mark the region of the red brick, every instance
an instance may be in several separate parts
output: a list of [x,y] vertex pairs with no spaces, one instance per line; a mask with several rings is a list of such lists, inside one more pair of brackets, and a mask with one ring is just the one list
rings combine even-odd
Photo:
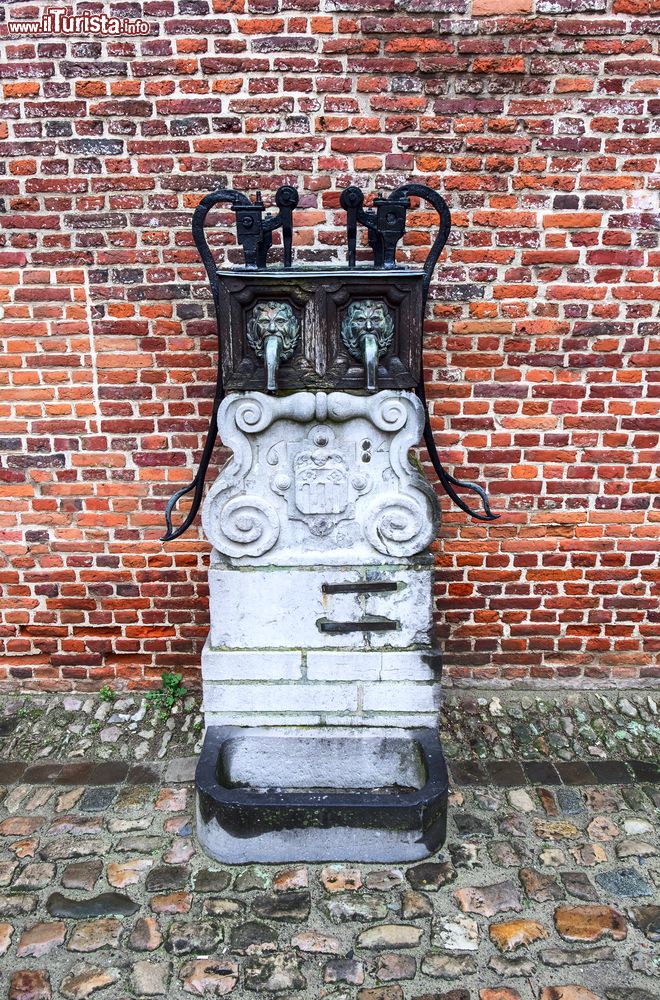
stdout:
[[472,13],[474,17],[483,16],[502,16],[512,14],[523,14],[532,12],[532,0],[472,0]]
[[616,13],[630,14],[644,16],[650,16],[660,13],[660,0],[614,0],[613,7],[613,12]]
[[493,56],[489,57],[481,57],[475,60],[472,65],[472,71],[478,73],[523,73],[525,70],[525,59],[521,56],[514,56],[506,57]]

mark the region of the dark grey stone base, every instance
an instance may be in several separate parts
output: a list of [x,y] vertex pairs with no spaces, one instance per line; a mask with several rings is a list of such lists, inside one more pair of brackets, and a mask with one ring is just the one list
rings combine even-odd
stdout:
[[253,862],[334,861],[404,862],[421,859],[440,849],[445,840],[448,778],[442,749],[436,733],[430,729],[372,729],[284,727],[209,727],[196,771],[198,837],[205,851],[219,862],[240,864]]

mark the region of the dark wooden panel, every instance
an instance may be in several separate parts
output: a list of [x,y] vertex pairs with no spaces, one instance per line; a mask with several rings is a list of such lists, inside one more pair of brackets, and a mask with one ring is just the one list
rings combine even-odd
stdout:
[[278,375],[279,390],[304,389],[363,389],[365,384],[364,367],[346,351],[340,335],[342,319],[351,302],[361,299],[375,299],[384,302],[393,319],[395,331],[392,346],[378,365],[378,388],[412,389],[417,383],[420,375],[422,327],[422,272],[403,270],[355,269],[294,269],[276,272],[218,271],[223,353],[223,374],[227,391],[261,390],[265,388],[265,366],[246,341],[246,327],[254,305],[264,301],[283,301],[291,306],[300,323],[300,337],[292,358],[281,365]]

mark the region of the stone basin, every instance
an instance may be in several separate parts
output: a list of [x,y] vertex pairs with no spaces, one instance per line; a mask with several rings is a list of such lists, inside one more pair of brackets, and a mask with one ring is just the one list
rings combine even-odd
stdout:
[[225,863],[312,861],[411,861],[426,857],[443,845],[446,828],[447,772],[439,739],[432,729],[354,729],[339,727],[208,727],[196,772],[198,837],[206,853]]

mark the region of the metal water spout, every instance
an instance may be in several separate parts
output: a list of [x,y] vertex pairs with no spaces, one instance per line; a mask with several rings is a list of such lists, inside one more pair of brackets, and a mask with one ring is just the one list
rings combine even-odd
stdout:
[[268,393],[276,393],[278,388],[277,379],[277,372],[280,364],[282,351],[282,342],[280,337],[276,334],[270,334],[264,338],[263,348],[264,354],[264,359],[267,375],[267,381],[266,388]]
[[367,391],[372,393],[377,391],[377,364],[379,356],[379,345],[376,336],[370,332],[366,332],[362,338],[362,353],[366,374],[366,387]]

